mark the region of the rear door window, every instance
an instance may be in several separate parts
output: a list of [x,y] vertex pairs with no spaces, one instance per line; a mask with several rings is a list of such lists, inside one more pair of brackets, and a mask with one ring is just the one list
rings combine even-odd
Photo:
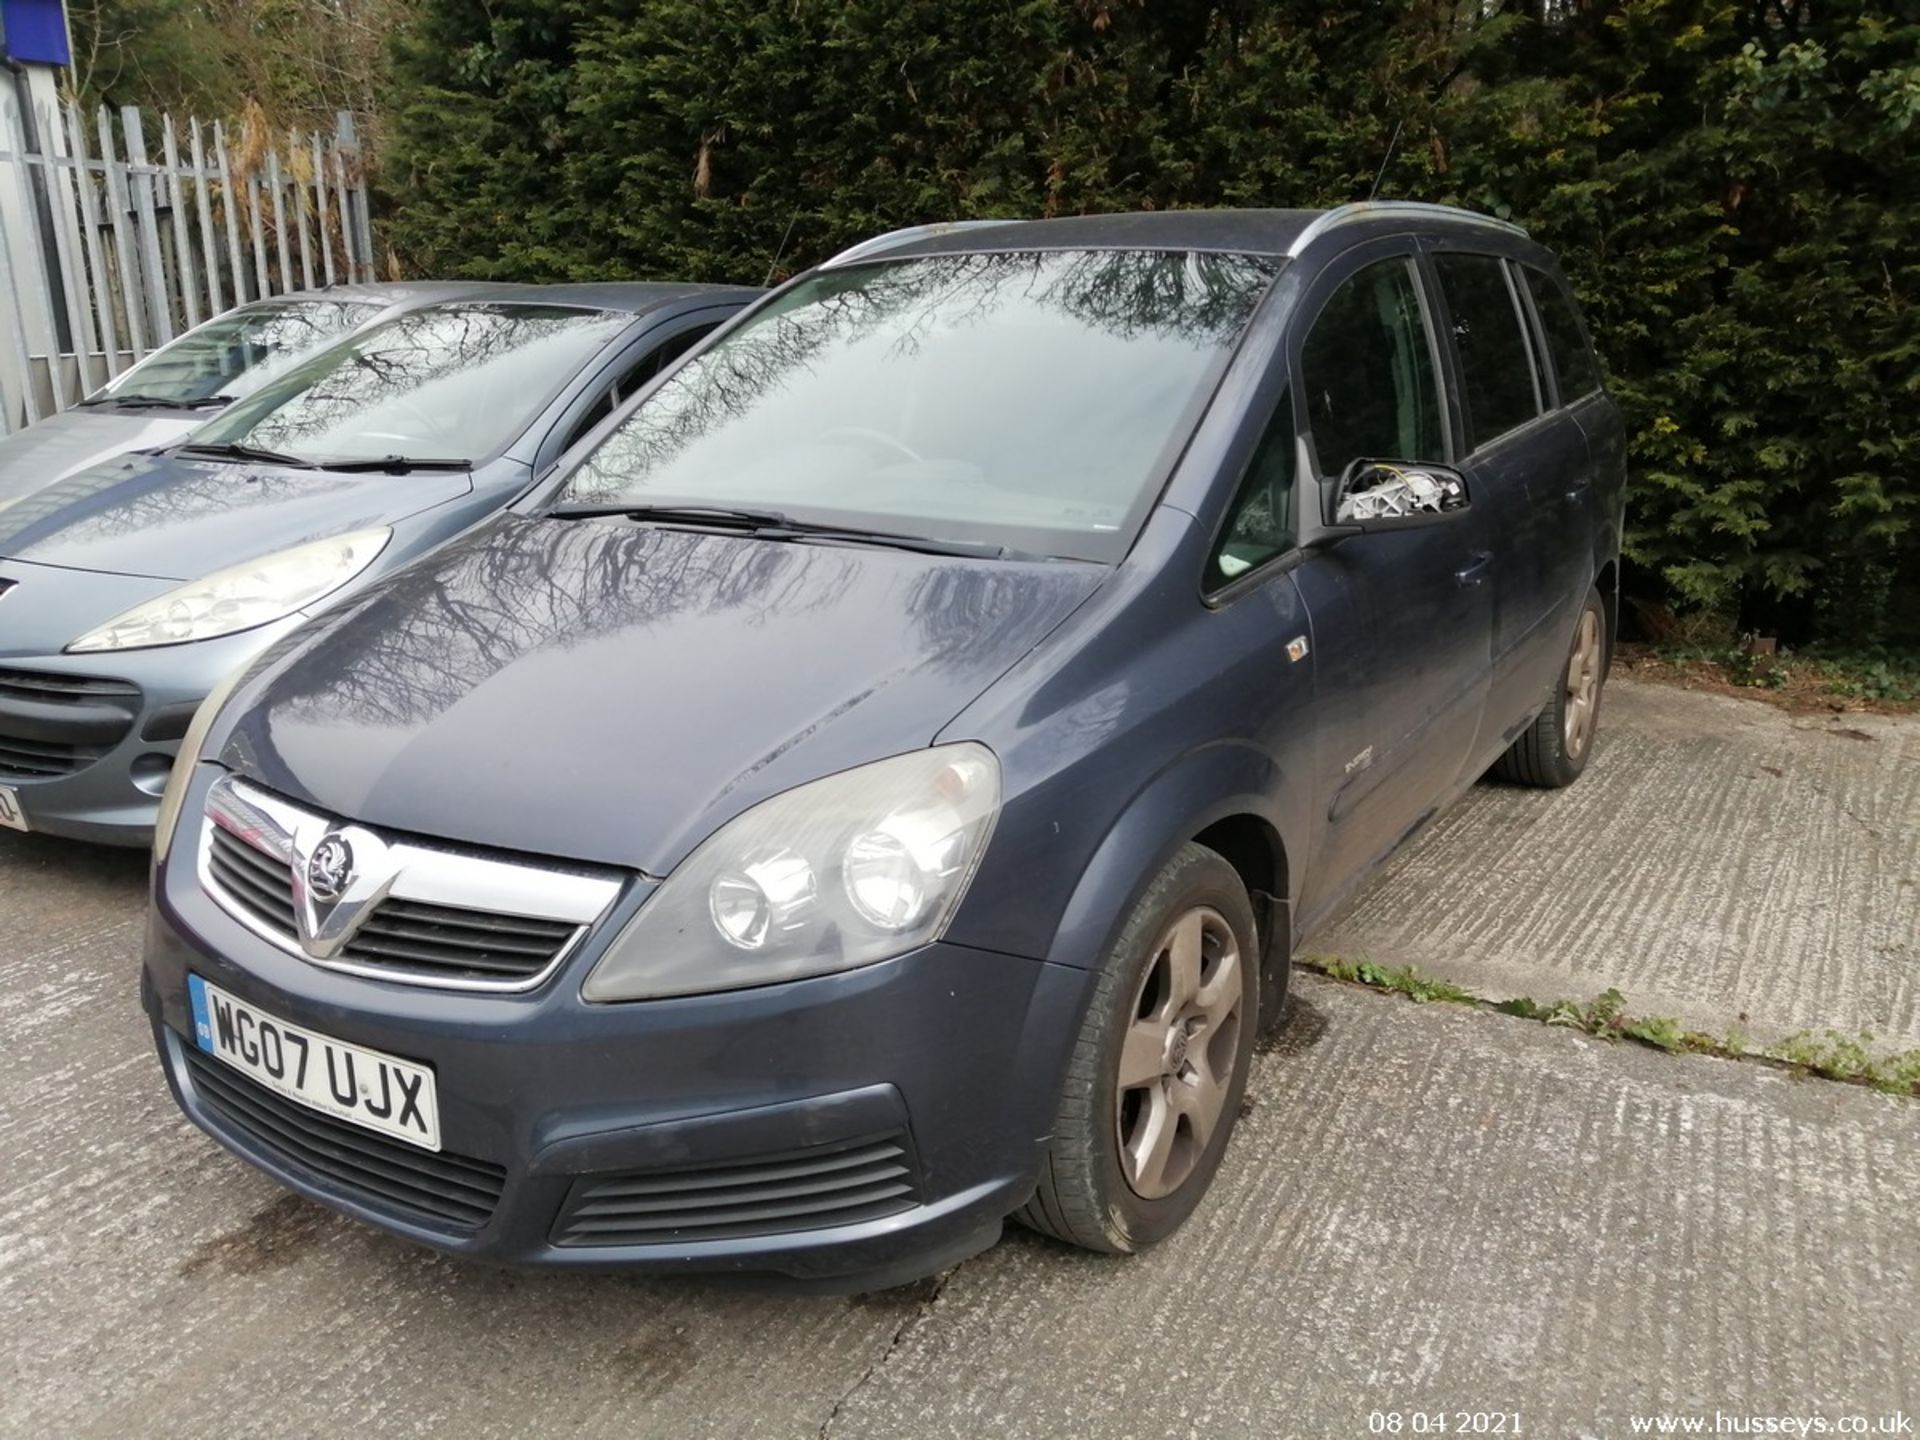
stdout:
[[1529,268],[1524,271],[1545,335],[1546,346],[1558,379],[1562,404],[1569,403],[1600,388],[1601,378],[1597,364],[1586,339],[1571,298],[1560,284],[1543,272]]
[[1450,315],[1474,449],[1485,445],[1541,414],[1541,396],[1523,315],[1505,262],[1497,257],[1449,253],[1438,255],[1434,262]]
[[1398,257],[1368,265],[1341,284],[1318,315],[1302,349],[1300,372],[1315,451],[1323,476],[1338,476],[1356,459],[1442,460],[1446,456],[1442,414],[1431,343],[1410,261]]

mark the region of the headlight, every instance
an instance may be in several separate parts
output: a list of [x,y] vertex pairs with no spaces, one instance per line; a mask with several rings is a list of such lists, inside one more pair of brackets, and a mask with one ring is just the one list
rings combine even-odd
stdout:
[[210,639],[283,619],[338,589],[367,568],[390,541],[391,530],[381,526],[291,548],[216,573],[132,608],[69,644],[68,653],[127,650]]
[[822,779],[769,799],[733,820],[696,849],[644,903],[589,976],[582,990],[587,1001],[607,1002],[727,990],[846,970],[891,958],[940,938],[975,872],[1000,805],[999,763],[988,748],[968,741],[899,756]]

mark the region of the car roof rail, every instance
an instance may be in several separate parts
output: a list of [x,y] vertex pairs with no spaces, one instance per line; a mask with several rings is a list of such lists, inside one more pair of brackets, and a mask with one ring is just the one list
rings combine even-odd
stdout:
[[1022,223],[1014,219],[971,219],[929,223],[893,230],[860,242],[836,254],[821,264],[820,269],[830,269],[864,260],[919,241],[974,229],[997,227]]
[[1388,201],[1353,202],[1336,207],[1321,214],[1294,238],[1287,251],[1288,258],[1298,258],[1308,245],[1325,233],[1342,225],[1380,216],[1462,223],[1495,229],[1525,238],[1528,232],[1518,224],[1459,207],[1426,202]]

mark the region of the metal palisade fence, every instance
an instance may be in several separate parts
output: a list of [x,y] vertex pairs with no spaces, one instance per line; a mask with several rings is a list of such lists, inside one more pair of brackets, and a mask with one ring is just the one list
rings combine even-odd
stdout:
[[231,133],[224,124],[146,118],[136,106],[87,117],[70,104],[27,110],[0,89],[0,435],[66,408],[175,336],[234,305],[295,290],[376,278],[364,166],[351,116],[341,114],[334,134],[269,132],[256,112]]

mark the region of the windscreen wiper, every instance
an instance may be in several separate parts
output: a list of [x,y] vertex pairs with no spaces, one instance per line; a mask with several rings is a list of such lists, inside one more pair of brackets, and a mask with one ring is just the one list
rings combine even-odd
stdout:
[[228,395],[215,395],[192,398],[162,397],[135,394],[103,394],[78,401],[75,408],[91,408],[121,405],[148,408],[190,411],[226,406],[234,402],[237,397]]
[[562,506],[549,513],[555,518],[625,518],[643,522],[741,531],[759,538],[777,540],[808,540],[873,545],[922,553],[989,559],[1042,559],[995,543],[943,539],[906,533],[803,521],[779,511],[738,508],[670,505],[648,506],[610,504]]
[[416,471],[455,471],[472,469],[472,460],[461,458],[417,457],[391,455],[383,457],[361,457],[324,460],[317,462],[320,469],[344,473],[374,472],[400,474]]
[[728,507],[714,507],[691,505],[639,505],[610,503],[601,505],[584,504],[560,506],[549,513],[555,518],[626,518],[641,521],[733,528],[755,531],[766,529],[793,529],[797,523],[789,516],[779,511]]
[[297,456],[269,449],[236,443],[219,443],[200,442],[183,444],[170,453],[217,459],[261,463],[292,468],[309,469],[319,468],[313,461]]

